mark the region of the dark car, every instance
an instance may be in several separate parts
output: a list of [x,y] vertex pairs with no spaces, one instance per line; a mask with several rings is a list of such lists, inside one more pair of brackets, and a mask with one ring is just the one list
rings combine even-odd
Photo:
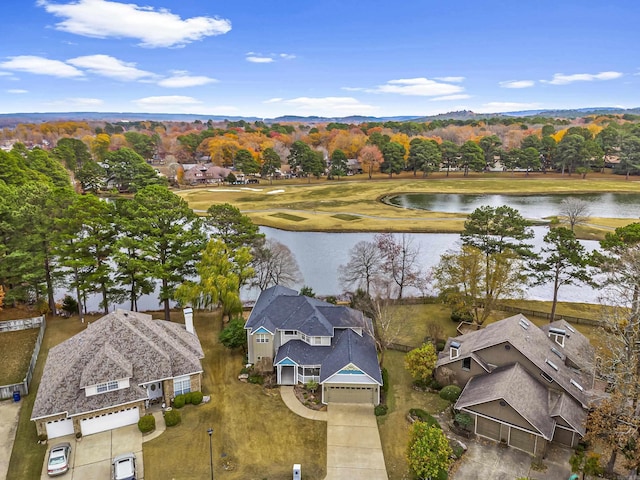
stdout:
[[70,442],[64,442],[53,446],[50,451],[47,466],[47,472],[49,476],[54,476],[61,475],[67,472],[69,469],[71,450]]
[[113,480],[135,480],[136,470],[136,458],[134,453],[127,453],[120,455],[116,456],[113,460]]

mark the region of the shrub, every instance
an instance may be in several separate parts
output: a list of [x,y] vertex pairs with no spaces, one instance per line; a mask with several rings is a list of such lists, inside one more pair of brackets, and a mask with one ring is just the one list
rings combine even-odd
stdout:
[[455,422],[461,427],[465,429],[469,429],[469,428],[473,423],[473,419],[469,414],[463,413],[457,413],[454,418]]
[[319,385],[318,382],[314,381],[315,380],[310,380],[305,384],[305,388],[314,394],[317,389]]
[[198,391],[191,393],[191,403],[194,405],[199,405],[201,402],[202,404],[203,397],[203,393]]
[[440,352],[444,350],[446,343],[444,340],[438,340],[436,343],[436,351]]
[[45,434],[39,434],[38,437],[39,441],[42,442],[46,442],[48,438],[49,437]]
[[77,439],[81,439],[83,435],[82,432],[76,432],[75,436]]
[[473,316],[470,311],[460,310],[453,310],[450,317],[452,321],[458,323],[463,321],[466,322],[472,322],[473,320]]
[[461,393],[461,388],[456,385],[447,385],[440,391],[439,395],[442,399],[447,400],[452,403],[456,401],[459,397]]
[[262,376],[258,374],[253,374],[248,377],[248,381],[249,383],[262,385],[264,382],[264,380]]
[[385,395],[388,393],[389,387],[389,376],[388,372],[386,368],[382,368],[381,372],[382,376],[383,385],[382,386],[382,390]]
[[375,407],[374,412],[376,416],[381,416],[386,415],[388,410],[388,406],[385,404],[380,404]]
[[185,396],[184,394],[180,394],[175,397],[173,401],[173,407],[178,409],[182,408],[185,404]]
[[416,417],[418,420],[427,424],[430,426],[432,425],[441,428],[438,422],[432,415],[425,411],[421,409],[414,409],[410,409],[409,413],[412,417]]
[[155,430],[155,417],[151,414],[147,414],[140,418],[138,422],[138,426],[139,430],[143,433],[147,433],[151,432]]
[[192,402],[192,392],[189,392],[184,394],[184,403],[187,404],[191,404]]
[[174,409],[167,411],[165,411],[164,416],[165,423],[167,427],[171,427],[177,425],[181,422],[181,417],[180,412]]
[[62,302],[61,309],[69,315],[76,314],[79,312],[78,303],[74,298],[69,295],[65,295]]

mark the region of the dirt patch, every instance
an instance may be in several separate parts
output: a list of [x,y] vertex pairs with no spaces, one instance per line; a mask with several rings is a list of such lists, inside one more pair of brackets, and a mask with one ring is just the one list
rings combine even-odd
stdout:
[[0,364],[2,367],[0,370],[0,385],[7,385],[21,382],[25,378],[39,331],[38,327],[33,329],[7,332],[0,333]]

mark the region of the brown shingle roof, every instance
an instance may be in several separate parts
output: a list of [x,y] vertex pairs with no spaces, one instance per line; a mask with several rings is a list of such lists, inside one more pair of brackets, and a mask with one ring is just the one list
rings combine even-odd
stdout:
[[[204,356],[198,337],[186,331],[183,325],[159,320],[152,320],[151,315],[118,310],[101,318],[73,337],[52,348],[49,352],[32,413],[32,419],[67,412],[69,416],[131,402],[146,399],[146,391],[138,385],[203,371],[200,361]],[[86,397],[83,387],[121,378],[130,377],[130,388]]]

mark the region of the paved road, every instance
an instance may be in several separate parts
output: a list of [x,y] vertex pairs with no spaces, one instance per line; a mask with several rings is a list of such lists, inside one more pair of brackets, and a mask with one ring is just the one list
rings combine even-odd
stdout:
[[0,480],[5,480],[8,472],[9,463],[17,429],[20,410],[22,402],[14,402],[11,400],[0,401],[0,419],[3,419],[0,423]]

